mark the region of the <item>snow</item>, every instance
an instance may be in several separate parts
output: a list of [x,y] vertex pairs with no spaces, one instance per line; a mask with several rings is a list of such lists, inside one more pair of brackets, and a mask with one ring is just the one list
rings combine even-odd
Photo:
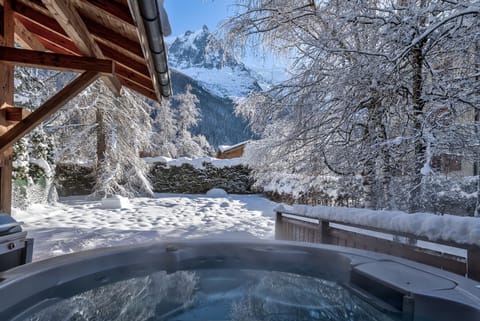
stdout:
[[256,80],[249,72],[238,67],[233,68],[225,65],[222,69],[209,69],[201,67],[194,67],[182,68],[177,65],[176,69],[194,79],[200,82],[203,88],[217,96],[233,98],[238,97],[246,97],[252,90],[256,90],[255,84]]
[[426,237],[431,241],[439,240],[456,242],[462,244],[470,244],[480,246],[480,219],[473,217],[469,217],[449,215],[437,215],[429,213],[415,213],[411,214],[399,211],[378,211],[366,209],[299,205],[292,206],[280,205],[274,210],[285,213],[294,213],[311,218],[316,218],[360,225],[400,232]]
[[128,198],[118,195],[114,195],[112,196],[107,198],[103,198],[101,201],[101,207],[104,209],[126,209],[131,207],[131,205],[128,199]]
[[95,248],[131,244],[161,240],[187,239],[200,237],[219,238],[260,238],[273,239],[275,222],[273,209],[277,204],[259,195],[238,195],[232,194],[215,197],[204,195],[178,194],[156,194],[154,198],[129,198],[130,208],[104,209],[100,200],[93,200],[83,196],[62,198],[57,205],[36,204],[25,210],[14,209],[13,216],[15,220],[24,222],[23,230],[28,231],[28,237],[34,238],[34,260]]
[[257,75],[252,71],[248,69],[234,57],[228,53],[225,57],[221,44],[205,25],[203,28],[194,32],[188,31],[183,35],[169,40],[169,63],[170,67],[198,81],[204,89],[220,97],[226,97],[231,98],[247,96],[252,90],[256,91],[260,89],[257,80]]
[[150,163],[158,163],[158,162],[166,164],[167,168],[174,167],[179,167],[184,164],[188,164],[192,166],[197,169],[201,169],[205,168],[205,163],[209,163],[214,167],[219,168],[232,167],[240,165],[244,162],[242,158],[223,159],[219,159],[210,157],[191,158],[183,157],[177,159],[173,159],[166,157],[160,156],[158,157],[149,157],[143,158],[145,162]]
[[206,195],[208,196],[215,197],[224,197],[228,196],[228,193],[224,190],[220,188],[213,188],[208,191],[207,191]]

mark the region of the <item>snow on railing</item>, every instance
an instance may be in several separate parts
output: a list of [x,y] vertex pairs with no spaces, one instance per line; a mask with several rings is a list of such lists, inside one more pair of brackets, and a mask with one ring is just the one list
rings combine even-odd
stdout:
[[365,209],[298,205],[293,206],[281,205],[275,208],[277,214],[275,238],[277,239],[332,244],[380,252],[397,256],[438,267],[475,279],[480,280],[480,218],[445,215],[437,215],[429,213],[415,213],[411,214],[398,211],[377,211]]

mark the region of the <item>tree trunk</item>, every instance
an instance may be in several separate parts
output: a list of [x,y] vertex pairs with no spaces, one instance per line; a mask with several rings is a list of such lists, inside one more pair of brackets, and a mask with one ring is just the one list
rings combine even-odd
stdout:
[[[473,175],[477,177],[477,200],[475,210],[473,215],[480,218],[480,161],[479,157],[480,157],[476,151],[473,167]],[[474,50],[476,61],[474,61],[474,65],[477,71],[480,70],[480,41],[477,41],[475,45],[475,50]],[[477,138],[478,137],[480,122],[480,106],[477,106],[474,112],[475,130]],[[480,77],[477,72],[476,80],[480,84]]]
[[96,130],[97,138],[97,146],[96,150],[97,162],[97,170],[103,164],[105,160],[106,148],[106,133],[104,119],[103,111],[99,108],[97,108],[96,113],[96,122],[97,126]]
[[422,96],[424,82],[423,81],[423,66],[424,60],[423,51],[424,41],[420,41],[412,50],[412,89],[413,111],[413,124],[414,134],[416,138],[414,145],[414,153],[413,180],[412,178],[413,187],[410,198],[410,211],[412,212],[418,210],[421,206],[422,177],[421,170],[424,165],[426,152],[426,143],[422,132],[423,118],[425,103]]
[[387,140],[387,133],[385,124],[382,120],[379,125],[379,139],[381,143],[380,152],[380,178],[382,193],[382,199],[379,205],[383,208],[392,209],[392,196],[390,190],[391,178],[392,174],[391,169],[391,160],[389,148],[385,143]]

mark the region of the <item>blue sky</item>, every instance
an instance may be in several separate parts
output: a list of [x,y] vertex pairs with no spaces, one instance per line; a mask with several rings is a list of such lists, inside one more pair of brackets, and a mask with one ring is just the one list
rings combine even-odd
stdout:
[[[170,22],[172,30],[172,37],[168,37],[167,41],[173,37],[182,35],[188,30],[195,31],[201,29],[205,24],[213,34],[216,31],[218,24],[230,16],[234,15],[236,9],[234,5],[235,0],[164,0],[164,6],[167,12]],[[285,59],[277,58],[270,54],[265,53],[260,55],[257,53],[247,52],[247,57],[242,57],[242,61],[248,66],[264,76],[265,79],[270,80],[276,79],[279,80],[285,78],[285,69],[287,63]]]
[[172,35],[175,36],[182,35],[185,31],[189,30],[193,31],[198,30],[205,24],[212,32],[215,31],[218,24],[220,22],[233,13],[233,0],[165,0],[164,6],[168,14],[172,29]]

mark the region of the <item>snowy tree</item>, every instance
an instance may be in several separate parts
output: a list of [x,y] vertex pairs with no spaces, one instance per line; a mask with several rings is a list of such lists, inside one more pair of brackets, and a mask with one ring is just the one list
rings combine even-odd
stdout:
[[118,193],[127,196],[138,194],[148,195],[152,194],[151,186],[147,178],[148,172],[147,164],[140,158],[140,152],[149,148],[152,133],[151,128],[150,107],[143,98],[127,90],[118,98],[99,81],[93,84],[71,102],[61,115],[57,116],[56,123],[60,124],[55,128],[57,137],[65,147],[61,152],[60,159],[64,161],[93,163],[96,169],[96,182],[94,194],[104,196]]
[[[198,107],[199,101],[197,97],[192,91],[192,86],[186,85],[185,92],[174,95],[172,99],[163,101],[154,111],[154,131],[152,149],[152,154],[165,156],[173,158],[180,157],[195,157],[204,156],[208,154],[213,154],[213,150],[204,135],[192,135],[191,130],[200,120],[200,111]],[[174,101],[175,109],[171,106]]]
[[[44,125],[42,124],[31,132],[14,145],[14,165],[13,169],[14,185],[14,206],[26,207],[30,202],[56,201],[53,181],[54,155],[54,140],[44,130]],[[20,106],[32,111],[45,101],[50,94],[55,91],[55,79],[58,73],[48,72],[37,69],[19,67],[15,69],[16,78],[15,85],[15,105]]]
[[176,95],[174,99],[178,101],[179,105],[177,108],[177,126],[178,132],[180,136],[187,132],[189,129],[197,124],[199,120],[200,112],[198,106],[199,101],[196,95],[193,94],[191,85],[187,85],[184,93]]
[[171,100],[165,99],[155,107],[154,125],[155,129],[152,139],[152,153],[155,155],[168,156],[166,157],[177,158],[177,148],[175,144],[177,130],[177,126],[175,121],[173,112],[171,108]]
[[177,148],[178,156],[183,157],[196,157],[203,156],[205,153],[201,147],[191,134],[190,129],[198,123],[200,114],[198,106],[199,101],[196,95],[192,93],[192,86],[187,85],[184,93],[178,94],[174,97],[178,104],[176,114],[177,131],[175,144]]
[[360,175],[363,179],[365,205],[374,208],[399,206],[392,197],[392,176],[407,177],[410,197],[409,210],[420,208],[423,177],[430,173],[432,155],[444,148],[464,155],[478,153],[464,141],[479,141],[474,130],[479,124],[471,121],[460,121],[462,114],[467,115],[478,106],[478,92],[474,77],[479,73],[478,65],[472,69],[471,59],[479,56],[474,45],[479,39],[479,6],[473,1],[418,1],[408,0],[390,1],[307,1],[265,0],[261,1],[239,1],[239,13],[225,24],[225,42],[230,46],[244,48],[248,42],[262,43],[281,53],[290,54],[293,60],[290,79],[266,92],[252,95],[239,103],[237,111],[249,118],[252,128],[264,138],[250,154],[258,173],[277,169],[297,173],[318,174],[332,172],[338,175]]

